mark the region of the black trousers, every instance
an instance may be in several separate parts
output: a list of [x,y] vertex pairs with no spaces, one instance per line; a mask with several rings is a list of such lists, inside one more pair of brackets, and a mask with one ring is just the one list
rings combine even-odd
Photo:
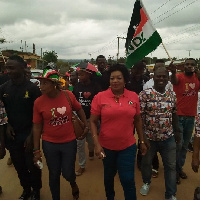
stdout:
[[35,190],[37,190],[41,189],[42,185],[41,176],[41,170],[36,167],[33,162],[33,153],[27,152],[25,152],[24,143],[25,142],[20,142],[14,143],[16,142],[12,142],[12,145],[9,146],[9,150],[12,161],[15,168],[18,174],[18,176],[20,180],[21,185],[23,188],[24,189],[28,189],[32,188]]

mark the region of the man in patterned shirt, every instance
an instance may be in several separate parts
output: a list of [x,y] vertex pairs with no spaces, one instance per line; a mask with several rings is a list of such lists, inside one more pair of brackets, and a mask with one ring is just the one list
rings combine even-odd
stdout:
[[[200,161],[199,159],[200,143],[200,92],[198,95],[198,100],[197,115],[195,123],[195,133],[194,137],[193,148],[192,163],[191,163],[193,171],[197,173],[199,168]],[[200,199],[200,187],[198,187],[195,189],[194,196],[194,200],[196,200]]]
[[[3,102],[0,99],[0,159],[3,159],[6,154],[5,148],[4,135],[4,125],[7,124],[7,116]],[[2,188],[0,185],[0,195],[2,192]]]
[[[168,72],[164,65],[154,71],[154,87],[144,90],[139,94],[141,110],[141,114],[143,119],[144,127],[144,132],[150,144],[150,148],[147,153],[142,159],[142,165],[141,169],[143,181],[144,184],[139,192],[143,195],[147,195],[149,191],[151,181],[152,169],[152,159],[157,151],[159,151],[162,158],[163,163],[164,167],[165,185],[166,188],[165,197],[166,200],[176,200],[176,196],[175,198],[177,188],[176,187],[176,142],[180,141],[179,134],[178,119],[176,115],[176,96],[174,92],[170,90],[166,90],[165,87],[168,81],[169,77]],[[176,136],[174,138],[174,131]]]

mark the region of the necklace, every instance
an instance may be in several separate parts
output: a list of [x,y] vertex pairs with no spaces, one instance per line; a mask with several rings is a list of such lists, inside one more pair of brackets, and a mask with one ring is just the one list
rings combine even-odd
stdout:
[[114,98],[115,102],[118,103],[119,103],[119,99],[121,95],[115,95]]

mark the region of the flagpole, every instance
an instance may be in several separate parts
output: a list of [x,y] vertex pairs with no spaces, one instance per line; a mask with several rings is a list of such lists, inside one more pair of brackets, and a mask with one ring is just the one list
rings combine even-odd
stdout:
[[168,57],[170,60],[171,62],[172,60],[172,59],[169,54],[163,42],[162,43],[163,47],[168,56]]

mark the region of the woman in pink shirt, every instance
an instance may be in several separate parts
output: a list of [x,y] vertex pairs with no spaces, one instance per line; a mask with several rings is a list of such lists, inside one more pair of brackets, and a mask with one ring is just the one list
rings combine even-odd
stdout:
[[[109,68],[110,86],[108,90],[98,93],[93,99],[91,107],[91,115],[90,119],[92,136],[94,140],[96,156],[103,159],[104,169],[104,183],[107,200],[114,200],[115,193],[114,188],[114,177],[118,171],[120,179],[124,191],[125,199],[128,200],[136,200],[136,193],[134,175],[135,159],[136,151],[137,151],[135,138],[133,134],[134,125],[136,128],[141,145],[141,151],[143,155],[145,154],[147,149],[144,141],[142,129],[142,121],[140,115],[140,108],[138,95],[134,92],[128,90],[124,87],[128,81],[129,75],[128,70],[122,65],[117,64]],[[97,135],[97,124],[100,119],[101,121],[101,125],[99,137]]]
[[[34,103],[33,122],[33,129],[34,147],[33,151],[34,157],[34,163],[38,166],[37,162],[41,161],[40,138],[42,133],[42,147],[49,171],[49,184],[52,195],[52,200],[60,200],[60,177],[61,173],[64,178],[69,181],[72,188],[72,194],[75,200],[79,198],[79,189],[76,183],[75,166],[76,155],[77,145],[76,138],[72,122],[72,111],[70,105],[64,92],[60,89],[59,84],[59,77],[58,73],[54,70],[46,69],[43,73],[42,77],[38,78],[40,81],[40,88],[43,95],[36,99]],[[82,121],[84,122],[85,126],[84,134],[88,133],[88,128],[86,118],[83,110],[80,104],[75,97],[70,91],[66,91],[71,99],[72,107]]]

